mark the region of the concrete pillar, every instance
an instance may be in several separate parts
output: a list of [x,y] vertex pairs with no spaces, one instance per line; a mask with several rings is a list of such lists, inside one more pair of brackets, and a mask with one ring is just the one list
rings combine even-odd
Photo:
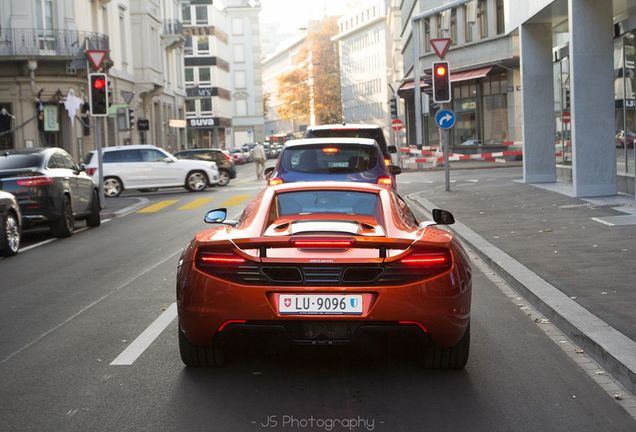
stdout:
[[613,38],[613,28],[612,5],[611,1],[587,0],[569,0],[570,54],[571,106],[573,158],[573,194],[578,197],[615,195],[617,191],[616,178],[616,152],[614,138]]
[[522,131],[524,151],[523,162],[524,182],[529,183],[556,182],[555,145],[554,147],[555,134],[553,75],[552,68],[552,29],[550,24],[521,24],[520,29],[520,43],[522,102]]

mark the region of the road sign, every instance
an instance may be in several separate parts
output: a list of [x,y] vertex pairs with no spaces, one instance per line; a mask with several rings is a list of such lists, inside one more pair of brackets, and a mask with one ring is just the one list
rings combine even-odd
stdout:
[[436,123],[440,129],[449,129],[453,127],[455,123],[456,119],[455,113],[449,109],[441,109],[436,113],[435,118]]
[[565,110],[562,114],[562,119],[563,123],[570,123],[571,119],[571,117],[570,112],[566,111]]
[[452,42],[451,38],[437,38],[432,40],[431,38],[430,43],[433,49],[437,55],[440,59],[444,59],[446,53]]
[[86,50],[86,54],[92,66],[95,71],[99,71],[108,53],[108,50]]
[[398,131],[399,131],[403,128],[403,124],[401,120],[399,119],[393,119],[392,122],[392,129],[397,132]]

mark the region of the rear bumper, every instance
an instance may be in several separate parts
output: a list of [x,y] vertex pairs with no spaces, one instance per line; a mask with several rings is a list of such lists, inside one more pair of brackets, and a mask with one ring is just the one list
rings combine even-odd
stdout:
[[[356,330],[360,327],[411,327],[426,334],[436,344],[442,346],[453,346],[461,339],[469,322],[471,297],[470,281],[461,286],[453,286],[454,282],[460,280],[451,271],[425,281],[399,286],[358,286],[354,287],[332,286],[286,286],[242,285],[206,275],[186,264],[179,271],[177,281],[177,301],[180,327],[193,344],[202,345],[210,344],[214,337],[233,328],[253,328],[278,326],[294,339],[295,330],[290,326],[314,323],[321,323],[327,326],[347,328]],[[360,315],[282,315],[277,311],[277,293],[333,293],[362,294],[364,298],[364,312]],[[435,294],[446,287],[450,287],[444,295]],[[350,336],[356,332],[349,329]]]

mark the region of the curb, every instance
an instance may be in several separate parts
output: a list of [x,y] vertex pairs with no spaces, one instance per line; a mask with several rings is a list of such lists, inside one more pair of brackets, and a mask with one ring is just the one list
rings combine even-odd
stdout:
[[112,212],[104,212],[103,209],[101,215],[103,220],[109,218],[113,218],[118,217],[125,216],[148,204],[150,201],[148,198],[130,197],[138,200],[138,203],[129,206],[119,210]]
[[[490,243],[464,224],[456,221],[451,229],[461,238],[463,242],[471,247],[480,258],[552,322],[613,376],[618,381],[626,387],[632,394],[636,394],[636,342],[624,335],[596,316],[502,250]],[[411,202],[429,214],[433,208],[438,208],[433,203],[415,193],[405,197]]]

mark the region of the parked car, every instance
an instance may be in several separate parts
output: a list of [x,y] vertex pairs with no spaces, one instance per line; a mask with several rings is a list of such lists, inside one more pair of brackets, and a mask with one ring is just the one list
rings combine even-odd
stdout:
[[0,255],[5,256],[11,256],[17,254],[21,243],[21,213],[16,198],[11,194],[6,192],[0,191]]
[[230,154],[234,160],[235,164],[241,165],[246,163],[247,161],[245,153],[241,150],[243,149],[235,148],[230,150]]
[[372,139],[358,138],[313,138],[287,141],[274,168],[266,170],[270,185],[302,181],[321,181],[325,180],[372,183],[395,187],[393,175],[401,173],[400,167],[386,165],[381,151],[376,141]]
[[[126,146],[107,147],[103,149],[104,183],[104,191],[106,196],[113,197],[120,195],[122,191],[127,189],[142,190],[158,188],[179,187],[184,187],[193,192],[203,191],[209,186],[219,183],[219,173],[216,163],[211,161],[187,160],[178,159],[163,149],[150,145],[128,145]],[[98,182],[98,164],[96,152],[92,151],[87,158],[86,167],[88,173]]]
[[[622,130],[617,134],[616,135],[616,147],[624,148],[625,146],[625,132],[626,131]],[[634,146],[634,142],[636,137],[636,133],[635,133],[631,131],[627,131],[627,147],[629,148],[633,148]]]
[[74,229],[75,219],[85,219],[88,226],[95,227],[101,224],[99,196],[97,185],[84,171],[84,167],[78,166],[67,152],[59,148],[36,148],[34,149],[10,150],[0,152],[0,189],[13,194],[19,203],[24,228],[40,224],[47,224],[55,236],[62,237],[70,236]]
[[392,165],[391,153],[397,153],[397,149],[395,145],[388,146],[381,126],[366,124],[350,124],[344,123],[342,124],[333,124],[308,127],[305,132],[304,138],[318,138],[339,137],[362,138],[374,139],[378,144],[384,157],[386,165]]
[[401,336],[403,342],[419,348],[415,354],[424,367],[432,369],[463,369],[468,360],[470,340],[471,272],[469,257],[453,233],[432,225],[454,223],[453,215],[441,209],[433,209],[433,220],[419,223],[405,202],[391,190],[366,183],[317,182],[285,184],[267,188],[248,205],[239,222],[226,220],[227,209],[212,210],[206,215],[205,222],[225,225],[200,232],[188,244],[179,260],[176,289],[179,347],[182,360],[187,366],[209,367],[222,365],[225,343],[250,342],[250,334],[258,338],[275,338],[302,345],[325,346],[354,342],[368,343],[376,338]]
[[216,163],[219,173],[219,179],[218,186],[226,186],[230,181],[236,177],[236,170],[234,160],[229,154],[229,153],[219,149],[211,149],[191,149],[178,152],[173,155],[179,159],[186,159],[208,161],[212,161]]

